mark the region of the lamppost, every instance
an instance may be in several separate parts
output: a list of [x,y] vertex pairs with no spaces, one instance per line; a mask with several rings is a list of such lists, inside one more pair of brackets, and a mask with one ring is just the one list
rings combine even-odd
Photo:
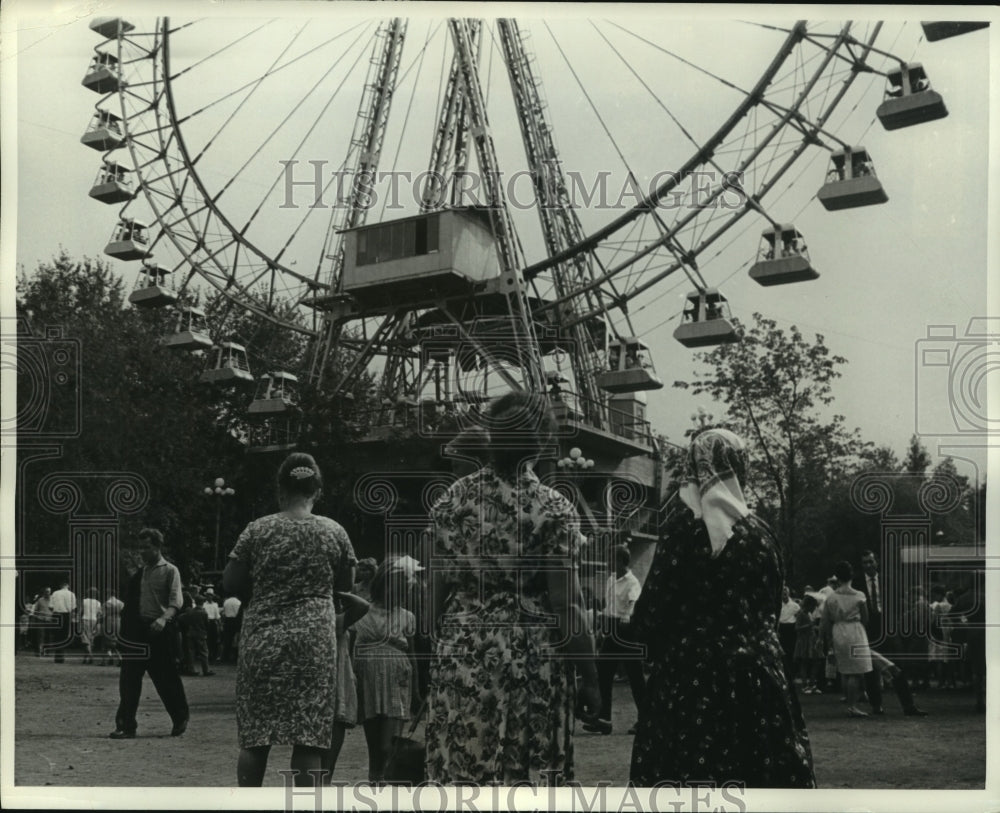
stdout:
[[206,486],[203,491],[205,497],[214,497],[216,502],[216,515],[214,549],[213,566],[217,570],[219,566],[219,551],[222,502],[224,497],[231,497],[235,495],[235,490],[230,487],[226,487],[224,478],[219,477],[214,480],[213,486]]
[[593,459],[588,459],[584,457],[580,448],[575,447],[570,450],[568,457],[561,458],[557,462],[557,466],[562,469],[570,471],[577,471],[591,468],[595,465]]

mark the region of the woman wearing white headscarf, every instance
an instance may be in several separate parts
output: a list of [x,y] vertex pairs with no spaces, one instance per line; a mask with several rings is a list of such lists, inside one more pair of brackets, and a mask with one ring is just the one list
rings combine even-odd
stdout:
[[658,783],[741,782],[748,787],[816,787],[809,741],[796,698],[785,673],[777,628],[784,574],[780,551],[768,526],[750,512],[744,497],[748,457],[742,440],[729,430],[715,428],[702,431],[692,439],[679,496],[690,510],[685,525],[659,545],[633,616],[634,636],[645,645],[650,673],[633,749],[630,781],[640,787]]

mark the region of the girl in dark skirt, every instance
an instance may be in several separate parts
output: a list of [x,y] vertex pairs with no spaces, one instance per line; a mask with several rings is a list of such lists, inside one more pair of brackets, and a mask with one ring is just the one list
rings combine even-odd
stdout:
[[739,782],[747,787],[808,788],[816,787],[809,741],[795,693],[785,672],[777,628],[784,574],[779,548],[768,526],[749,512],[743,494],[748,460],[742,440],[726,429],[708,429],[695,436],[689,450],[681,499],[691,510],[685,525],[659,546],[633,615],[634,636],[646,646],[650,672],[633,749],[630,781],[638,787],[659,783]]

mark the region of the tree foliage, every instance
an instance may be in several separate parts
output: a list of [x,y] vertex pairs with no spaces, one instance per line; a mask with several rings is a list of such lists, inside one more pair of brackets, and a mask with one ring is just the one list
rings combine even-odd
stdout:
[[[66,472],[83,484],[84,502],[77,511],[106,512],[99,472],[131,472],[146,482],[150,502],[140,514],[122,517],[123,546],[126,551],[137,528],[149,524],[163,529],[172,557],[187,578],[213,566],[216,506],[202,491],[221,475],[237,494],[222,505],[220,547],[224,556],[247,520],[275,508],[274,472],[282,454],[247,455],[247,409],[254,395],[253,387],[217,389],[198,382],[209,356],[163,348],[161,338],[176,329],[172,309],[142,309],[128,306],[126,286],[105,261],[86,258],[78,261],[63,253],[17,280],[17,314],[33,337],[18,346],[21,360],[49,352],[44,341],[53,327],[79,349],[79,374],[64,388],[79,394],[79,406],[72,397],[48,398],[49,423],[64,426],[78,408],[80,434],[56,441],[57,456],[38,463],[29,459],[42,437],[26,423],[17,433],[23,466],[18,485],[25,497],[18,520],[27,553],[60,554],[68,552],[67,517],[46,510],[36,496],[39,483],[51,472]],[[255,314],[232,309],[222,294],[204,303],[214,341],[231,338],[247,346],[255,374],[277,369],[299,373],[307,366],[308,338]],[[303,381],[304,431],[302,441],[311,447],[329,472],[349,469],[343,450],[352,433],[342,411]],[[18,415],[26,415],[36,399],[35,384],[52,391],[52,381],[38,381],[19,360]],[[341,360],[337,357],[329,360],[332,370]]]

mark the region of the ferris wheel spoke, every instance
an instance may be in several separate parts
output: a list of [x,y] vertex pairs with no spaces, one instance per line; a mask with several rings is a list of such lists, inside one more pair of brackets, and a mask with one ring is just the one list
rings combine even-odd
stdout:
[[[301,105],[319,88],[322,83],[339,65],[341,61],[347,57],[349,51],[345,50],[341,57],[337,59],[312,87],[302,96],[279,123],[265,138],[233,176],[212,199],[216,204],[243,172],[247,169],[285,125],[289,123]],[[352,71],[357,67],[365,52],[361,48],[348,73],[327,100],[324,106],[304,133],[289,160],[297,161],[299,153],[323,118],[339,92],[344,86]],[[242,229],[243,232],[250,226],[277,186],[285,177],[284,171],[279,171],[271,184],[265,192],[260,203]],[[360,37],[355,43],[360,42]]]

